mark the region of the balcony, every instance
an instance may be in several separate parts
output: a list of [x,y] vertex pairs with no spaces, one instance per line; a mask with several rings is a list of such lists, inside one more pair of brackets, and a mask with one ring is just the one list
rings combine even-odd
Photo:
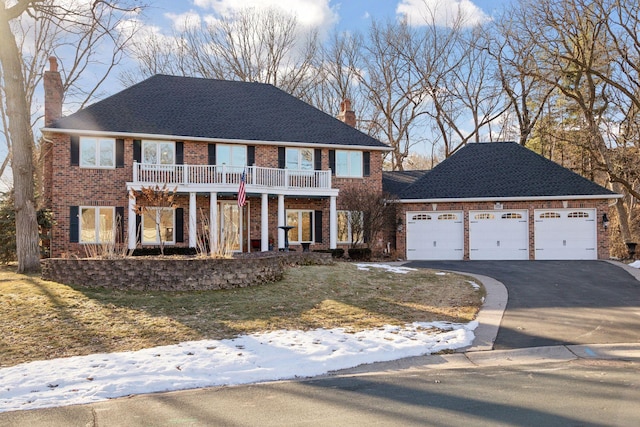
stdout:
[[134,162],[133,169],[133,184],[148,185],[155,185],[182,186],[200,188],[232,188],[237,189],[244,171],[246,173],[245,184],[255,190],[263,189],[282,190],[311,189],[331,189],[331,171],[278,169],[253,166],[241,167],[222,165],[153,165]]

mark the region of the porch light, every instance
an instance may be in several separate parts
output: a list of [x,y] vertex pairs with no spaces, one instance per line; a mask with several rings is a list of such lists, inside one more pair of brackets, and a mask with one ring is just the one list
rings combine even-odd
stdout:
[[607,230],[609,225],[609,220],[606,213],[604,213],[602,217],[602,223],[605,230]]

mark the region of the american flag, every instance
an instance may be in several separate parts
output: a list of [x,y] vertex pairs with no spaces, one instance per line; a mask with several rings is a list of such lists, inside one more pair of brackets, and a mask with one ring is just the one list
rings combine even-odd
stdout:
[[246,203],[246,194],[245,185],[246,177],[245,172],[247,171],[243,171],[241,178],[240,185],[238,193],[238,205],[239,207],[243,207]]

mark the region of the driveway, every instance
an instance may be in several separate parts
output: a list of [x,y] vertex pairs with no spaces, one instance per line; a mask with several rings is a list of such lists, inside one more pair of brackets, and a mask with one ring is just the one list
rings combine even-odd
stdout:
[[508,293],[508,303],[494,345],[494,349],[510,349],[571,344],[593,344],[640,343],[640,282],[620,267],[604,261],[413,261],[404,265],[408,267],[437,269],[480,274],[494,278],[506,286]]

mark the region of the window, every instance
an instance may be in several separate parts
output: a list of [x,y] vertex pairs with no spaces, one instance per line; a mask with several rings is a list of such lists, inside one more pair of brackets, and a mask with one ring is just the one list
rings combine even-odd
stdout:
[[142,244],[159,244],[162,240],[162,242],[171,244],[175,243],[175,235],[174,231],[175,227],[175,210],[168,208],[149,208],[144,211],[142,222]]
[[578,211],[576,212],[572,212],[568,214],[568,218],[588,218],[590,213],[582,211]]
[[417,215],[413,215],[411,219],[414,221],[430,220],[432,219],[430,215],[426,214],[415,214]]
[[363,177],[363,159],[362,152],[358,151],[348,151],[336,150],[335,154],[336,158],[336,176],[345,177]]
[[438,220],[457,220],[457,218],[458,218],[456,214],[442,214],[438,216]]
[[116,156],[115,139],[103,138],[98,138],[80,137],[80,166],[88,168],[115,168]]
[[175,142],[147,141],[142,141],[142,164],[161,165],[174,165],[176,157],[175,154]]
[[238,145],[216,144],[216,162],[218,165],[237,166],[243,167],[247,165],[247,147],[243,145]]
[[502,219],[522,219],[522,214],[518,213],[506,213],[501,216]]
[[491,220],[495,218],[496,217],[492,214],[490,213],[481,213],[479,214],[475,214],[474,219],[477,220]]
[[110,243],[115,242],[115,224],[114,220],[115,214],[115,208],[111,207],[80,207],[80,243]]
[[539,217],[541,219],[557,219],[561,217],[561,216],[559,213],[555,212],[543,212],[545,213],[541,213]]
[[338,236],[338,243],[357,243],[363,241],[363,214],[359,211],[338,211],[337,214]]
[[286,148],[286,168],[293,170],[314,170],[314,150],[307,148]]
[[313,217],[314,211],[308,210],[286,210],[287,225],[294,227],[289,232],[288,236],[289,238],[289,242],[293,243],[312,242],[313,240]]

